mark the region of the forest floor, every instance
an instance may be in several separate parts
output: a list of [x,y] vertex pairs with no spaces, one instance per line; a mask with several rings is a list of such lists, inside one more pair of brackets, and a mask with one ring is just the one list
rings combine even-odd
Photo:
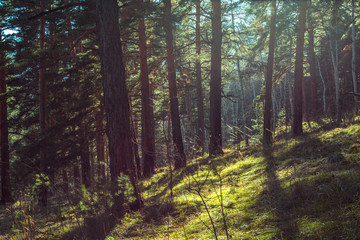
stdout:
[[[213,239],[359,239],[360,232],[360,123],[354,123],[335,128],[327,126],[321,126],[313,123],[311,128],[306,127],[304,135],[295,139],[279,133],[272,148],[264,151],[259,143],[246,147],[227,149],[222,157],[214,158],[206,157],[190,160],[186,169],[172,172],[173,178],[171,183],[168,167],[157,169],[157,174],[150,179],[140,182],[145,206],[141,211],[128,213],[120,220],[106,213],[89,219],[79,217],[77,223],[71,213],[60,213],[62,230],[59,229],[60,222],[51,221],[51,216],[41,222],[36,221],[37,217],[33,216],[37,230],[33,235],[40,239]],[[2,206],[0,210],[0,236],[2,233],[5,239],[23,239],[25,230],[12,231],[5,237],[6,220],[12,220],[6,212],[10,208]]]

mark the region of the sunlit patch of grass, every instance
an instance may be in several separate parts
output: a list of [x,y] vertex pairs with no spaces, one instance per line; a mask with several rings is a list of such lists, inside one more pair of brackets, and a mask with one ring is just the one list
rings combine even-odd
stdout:
[[[170,180],[169,168],[164,168],[151,178],[142,182],[143,195],[147,208],[143,212],[125,218],[124,222],[115,228],[111,235],[118,239],[215,239],[210,215],[214,223],[219,239],[226,239],[224,220],[232,239],[356,239],[360,234],[360,220],[360,126],[356,124],[330,129],[325,128],[312,121],[310,127],[305,123],[303,136],[293,139],[287,136],[277,139],[273,147],[272,158],[263,157],[262,145],[253,145],[247,148],[225,150],[223,156],[215,158],[204,157],[189,161],[186,170],[173,171],[173,196],[171,200],[169,184]],[[223,197],[221,202],[220,189]],[[166,205],[170,208],[165,211]]]

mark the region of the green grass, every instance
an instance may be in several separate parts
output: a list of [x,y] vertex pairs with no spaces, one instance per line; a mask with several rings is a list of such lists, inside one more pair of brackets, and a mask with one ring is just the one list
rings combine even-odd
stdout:
[[[214,223],[218,239],[227,239],[225,225],[230,239],[359,239],[360,232],[360,124],[355,124],[338,128],[325,127],[312,123],[310,129],[306,123],[304,136],[294,139],[284,134],[285,128],[280,131],[272,148],[264,152],[261,145],[254,144],[241,150],[227,149],[222,157],[215,158],[203,157],[189,161],[185,169],[173,172],[173,197],[170,196],[170,176],[168,167],[157,169],[157,173],[150,179],[140,182],[145,206],[140,212],[129,212],[121,219],[113,219],[109,213],[84,219],[80,217],[81,230],[74,219],[74,213],[81,210],[58,206],[58,213],[47,216],[36,215],[32,216],[37,229],[45,234],[38,233],[37,237],[45,239],[72,239],[82,231],[89,236],[106,235],[106,239],[216,239],[211,220]],[[24,231],[5,233],[4,229],[11,227],[0,223],[0,230],[4,239],[23,239]],[[0,208],[0,219],[11,221],[12,215],[7,215],[5,207]],[[19,218],[24,222],[24,216]],[[11,206],[16,210],[16,205]]]
[[[226,239],[223,216],[231,239],[357,239],[360,233],[360,148],[360,128],[358,124],[326,130],[319,125],[312,123],[312,128],[306,127],[304,136],[294,139],[279,137],[273,147],[270,156],[264,157],[261,145],[256,145],[240,150],[227,150],[223,157],[215,158],[206,157],[192,160],[185,170],[174,172],[173,198],[170,197],[168,169],[162,169],[149,180],[142,182],[143,194],[146,206],[143,211],[127,215],[123,221],[113,229],[109,236],[115,239],[215,239],[209,215],[206,210],[205,204],[215,225],[218,239]],[[220,189],[222,194],[223,214],[221,206]]]

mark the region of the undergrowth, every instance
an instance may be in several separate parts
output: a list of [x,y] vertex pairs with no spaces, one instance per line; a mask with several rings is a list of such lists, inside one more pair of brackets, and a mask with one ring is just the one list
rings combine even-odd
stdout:
[[[80,232],[85,232],[89,239],[264,239],[357,239],[360,233],[360,125],[356,124],[334,128],[312,123],[311,128],[305,124],[305,132],[303,136],[293,139],[284,134],[285,129],[281,129],[276,136],[274,146],[264,152],[261,145],[252,144],[248,147],[236,147],[226,150],[223,156],[216,158],[205,156],[189,161],[186,168],[172,173],[172,185],[168,168],[160,168],[152,178],[139,182],[145,206],[141,211],[126,213],[122,219],[111,218],[105,206],[101,216],[95,213],[100,207],[106,204],[106,196],[96,195],[84,192],[82,199],[71,205],[57,206],[57,211],[52,211],[52,215],[37,215],[17,203],[6,207],[2,206],[0,212],[1,228],[11,229],[6,234],[2,232],[4,239],[72,239],[83,236]],[[77,217],[76,212],[85,213]]]

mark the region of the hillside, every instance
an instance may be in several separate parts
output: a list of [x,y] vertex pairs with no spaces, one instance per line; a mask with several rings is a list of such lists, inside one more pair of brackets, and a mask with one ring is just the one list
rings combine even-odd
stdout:
[[142,213],[128,214],[121,224],[112,231],[111,236],[115,239],[215,239],[214,225],[218,239],[226,239],[226,229],[230,239],[357,239],[360,233],[359,223],[360,219],[360,164],[360,124],[355,124],[345,127],[327,130],[314,127],[302,137],[297,139],[277,139],[270,157],[264,157],[259,144],[240,150],[228,150],[223,157],[214,159],[204,158],[193,160],[184,171],[174,173],[173,200],[169,197],[170,192],[168,187],[169,177],[167,170],[163,169],[149,181],[143,183],[147,208]]
[[[328,129],[313,124],[302,137],[295,139],[278,137],[272,150],[267,151],[265,157],[260,145],[254,144],[247,148],[225,150],[224,156],[219,158],[204,157],[192,160],[184,170],[173,172],[172,190],[173,196],[171,197],[169,168],[157,169],[157,174],[150,179],[141,183],[145,207],[141,212],[127,212],[122,220],[117,220],[106,214],[90,218],[79,218],[81,227],[77,229],[77,223],[74,217],[70,218],[71,210],[60,212],[60,217],[55,214],[38,220],[36,216],[24,218],[24,228],[16,230],[13,224],[12,233],[3,238],[22,239],[26,234],[26,226],[37,225],[33,235],[41,239],[81,239],[81,235],[88,239],[226,239],[226,235],[231,239],[357,239],[360,233],[360,164],[360,124],[356,123],[348,126]],[[12,220],[1,207],[1,226],[3,232],[6,224],[9,229]],[[6,210],[19,208],[18,204],[12,208],[8,206]],[[73,206],[81,213],[81,206]]]

